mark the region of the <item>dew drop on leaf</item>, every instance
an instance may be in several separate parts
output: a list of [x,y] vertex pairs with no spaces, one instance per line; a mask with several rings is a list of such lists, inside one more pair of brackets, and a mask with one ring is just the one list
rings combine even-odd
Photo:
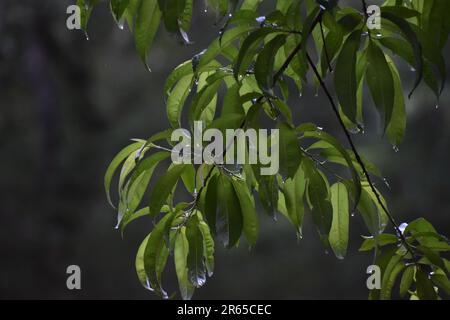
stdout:
[[387,179],[385,178],[383,178],[383,181],[388,188],[390,189],[391,188],[389,183]]
[[399,148],[395,145],[393,145],[393,148],[394,152],[398,153],[399,152]]

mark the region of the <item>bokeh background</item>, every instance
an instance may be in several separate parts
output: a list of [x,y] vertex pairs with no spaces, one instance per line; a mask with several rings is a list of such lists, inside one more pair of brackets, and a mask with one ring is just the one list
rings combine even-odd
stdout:
[[[34,1],[1,0],[0,8],[0,298],[79,299],[155,299],[154,295],[141,287],[135,275],[134,260],[137,248],[152,224],[143,220],[130,225],[123,240],[115,229],[115,211],[107,205],[103,189],[103,174],[113,156],[134,137],[145,138],[168,127],[162,91],[165,78],[174,67],[202,50],[218,33],[214,13],[204,13],[203,1],[196,1],[196,10],[190,35],[195,44],[186,47],[162,29],[151,52],[151,73],[146,70],[136,54],[130,33],[117,28],[104,0],[94,12],[89,29],[90,41],[86,40],[83,32],[66,30],[66,8],[73,0]],[[361,299],[367,298],[365,269],[372,261],[371,255],[358,252],[361,236],[367,233],[359,216],[351,217],[349,256],[341,262],[324,250],[308,217],[306,221],[303,241],[297,242],[293,229],[281,218],[275,223],[261,212],[262,229],[259,243],[250,252],[245,245],[230,251],[217,247],[215,276],[193,297],[200,299]],[[377,186],[382,190],[399,222],[410,221],[421,216],[431,221],[441,233],[450,235],[450,125],[450,85],[447,85],[438,106],[432,93],[423,85],[407,103],[408,125],[406,137],[397,153],[382,136],[378,119],[369,97],[365,96],[367,106],[365,134],[353,136],[361,152],[381,168],[390,185],[390,189],[380,180]],[[327,131],[340,136],[337,124],[322,93],[315,97],[315,88],[307,87],[302,98],[292,101],[297,122],[314,120]],[[82,268],[82,291],[69,291],[66,287],[66,267],[73,263]],[[176,278],[171,262],[163,280],[170,292],[176,291]],[[407,90],[412,87],[413,75],[407,66],[401,64],[401,73]]]

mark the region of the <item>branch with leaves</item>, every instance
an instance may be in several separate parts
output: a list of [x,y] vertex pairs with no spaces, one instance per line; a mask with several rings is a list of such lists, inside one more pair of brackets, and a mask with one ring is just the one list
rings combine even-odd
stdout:
[[[304,214],[310,214],[324,246],[331,248],[337,258],[343,259],[347,252],[350,213],[359,212],[371,236],[365,237],[359,251],[374,251],[376,263],[382,271],[382,289],[370,291],[370,299],[391,299],[393,286],[401,275],[399,296],[423,299],[447,298],[450,292],[450,262],[444,256],[450,249],[450,241],[423,218],[399,226],[374,182],[383,179],[379,169],[358,152],[352,136],[364,129],[362,96],[367,89],[382,120],[385,135],[395,149],[403,141],[406,125],[405,100],[400,76],[395,61],[402,59],[416,71],[416,79],[409,98],[423,81],[438,99],[445,85],[446,69],[442,53],[450,31],[450,24],[445,15],[450,11],[450,2],[445,0],[387,0],[381,7],[381,30],[372,30],[367,27],[368,14],[366,1],[360,2],[358,8],[340,5],[338,0],[278,0],[272,11],[264,17],[257,13],[262,0],[208,0],[207,4],[216,12],[221,32],[208,48],[175,68],[166,81],[165,92],[168,120],[171,128],[146,140],[135,140],[114,158],[105,174],[105,188],[111,205],[110,189],[114,173],[120,168],[118,187],[118,228],[123,231],[130,222],[142,217],[152,218],[154,226],[139,248],[136,259],[136,270],[141,283],[164,298],[169,297],[162,285],[162,273],[172,252],[182,299],[191,299],[195,289],[204,285],[214,268],[214,247],[218,241],[228,248],[236,247],[244,236],[250,246],[257,245],[259,218],[255,208],[258,200],[269,217],[283,216],[292,224],[298,237],[302,238]],[[156,168],[169,158],[173,147],[170,139],[173,130],[184,127],[192,129],[195,121],[201,121],[204,127],[217,129],[223,132],[227,129],[260,129],[265,117],[279,130],[280,152],[280,172],[275,176],[260,175],[261,164],[244,164],[234,168],[219,164],[171,164],[151,189],[147,205],[141,205]],[[110,0],[112,15],[122,29],[126,23],[134,36],[136,48],[145,65],[149,68],[148,53],[160,25],[189,44],[188,34],[193,11],[193,0]],[[289,104],[293,95],[301,95],[310,75],[314,80],[310,85],[323,90],[349,146],[349,150],[334,137],[313,123],[295,123]],[[82,13],[82,24],[85,31],[92,11],[98,1],[78,0]],[[192,194],[192,202],[174,203],[181,188]],[[181,121],[183,112],[187,113],[187,122]],[[327,78],[332,78],[334,86],[327,85]],[[385,232],[390,226],[394,234]]]

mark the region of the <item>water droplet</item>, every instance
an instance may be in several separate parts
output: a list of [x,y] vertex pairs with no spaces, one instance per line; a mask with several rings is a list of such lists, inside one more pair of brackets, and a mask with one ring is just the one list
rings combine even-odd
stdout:
[[351,215],[351,217],[355,217],[356,213],[355,215],[355,212],[352,212]]
[[435,109],[439,109],[439,104],[436,104]]
[[329,255],[329,251],[327,250],[324,251],[325,255]]
[[204,13],[207,13],[208,11],[208,9],[204,9]]
[[362,35],[364,37],[368,36],[370,34],[367,32],[363,32]]
[[299,98],[302,98],[303,94],[302,92],[299,92]]
[[382,36],[382,34],[381,33],[377,33],[376,36],[376,38],[381,38]]
[[399,148],[395,145],[393,145],[393,148],[394,152],[398,153],[399,152]]
[[228,15],[229,19],[230,18],[233,16],[230,12]]
[[388,188],[391,189],[390,185],[387,179],[385,178],[383,178],[383,181]]
[[410,70],[412,72],[416,72],[417,70],[413,67],[411,67]]
[[323,131],[323,127],[317,127],[318,132],[319,131]]
[[316,97],[316,99],[319,95],[318,91],[316,91],[316,94],[315,92],[314,97]]
[[89,36],[87,32],[84,32],[86,40],[89,41],[90,40]]

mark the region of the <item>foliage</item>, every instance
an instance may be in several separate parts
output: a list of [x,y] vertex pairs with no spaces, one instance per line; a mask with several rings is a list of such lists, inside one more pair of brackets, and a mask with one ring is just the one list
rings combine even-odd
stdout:
[[[131,221],[146,216],[154,220],[155,225],[138,250],[136,261],[137,274],[143,285],[163,297],[168,297],[162,286],[162,273],[172,251],[182,299],[191,299],[195,288],[200,288],[213,273],[215,238],[228,248],[237,247],[243,236],[252,247],[258,238],[258,218],[255,206],[255,194],[269,216],[274,218],[279,212],[291,223],[301,239],[304,215],[310,213],[324,246],[330,247],[340,260],[347,254],[349,213],[356,211],[361,215],[371,236],[364,239],[360,251],[374,251],[376,260],[382,271],[382,288],[370,292],[371,299],[390,299],[394,285],[400,281],[400,295],[417,299],[435,299],[448,296],[450,262],[441,255],[450,250],[450,242],[423,219],[398,226],[373,180],[382,178],[379,170],[359,154],[350,135],[364,129],[362,96],[367,88],[382,119],[385,136],[396,147],[403,139],[406,124],[405,105],[401,79],[395,63],[402,59],[416,71],[416,79],[409,98],[423,80],[438,99],[446,80],[445,63],[442,52],[450,31],[450,23],[446,16],[450,9],[450,2],[445,0],[387,0],[381,7],[381,31],[367,28],[367,5],[365,1],[358,2],[359,8],[340,5],[338,0],[280,0],[265,17],[257,14],[262,0],[207,0],[208,6],[217,12],[218,22],[223,26],[219,35],[207,49],[175,68],[168,78],[165,87],[167,114],[171,128],[146,140],[137,140],[122,150],[111,163],[105,177],[105,188],[111,205],[110,186],[114,174],[120,167],[118,215],[118,227],[123,231]],[[231,168],[217,163],[197,165],[171,165],[150,190],[149,200],[141,205],[156,167],[171,154],[171,130],[185,126],[192,130],[194,121],[201,120],[206,128],[261,128],[268,120],[280,130],[280,175],[260,176],[258,164]],[[148,53],[160,25],[189,44],[188,32],[193,12],[193,0],[110,0],[111,12],[121,28],[126,22],[134,35],[136,48],[145,65],[149,66]],[[348,150],[335,138],[313,123],[293,124],[289,96],[301,93],[310,78],[315,86],[324,90],[347,139]],[[96,0],[77,0],[82,9],[82,23],[85,30]],[[174,194],[183,187],[193,195],[192,202],[174,203]],[[328,77],[333,78],[337,103],[325,82]],[[384,233],[389,223],[395,234]],[[168,147],[161,146],[166,140]]]

